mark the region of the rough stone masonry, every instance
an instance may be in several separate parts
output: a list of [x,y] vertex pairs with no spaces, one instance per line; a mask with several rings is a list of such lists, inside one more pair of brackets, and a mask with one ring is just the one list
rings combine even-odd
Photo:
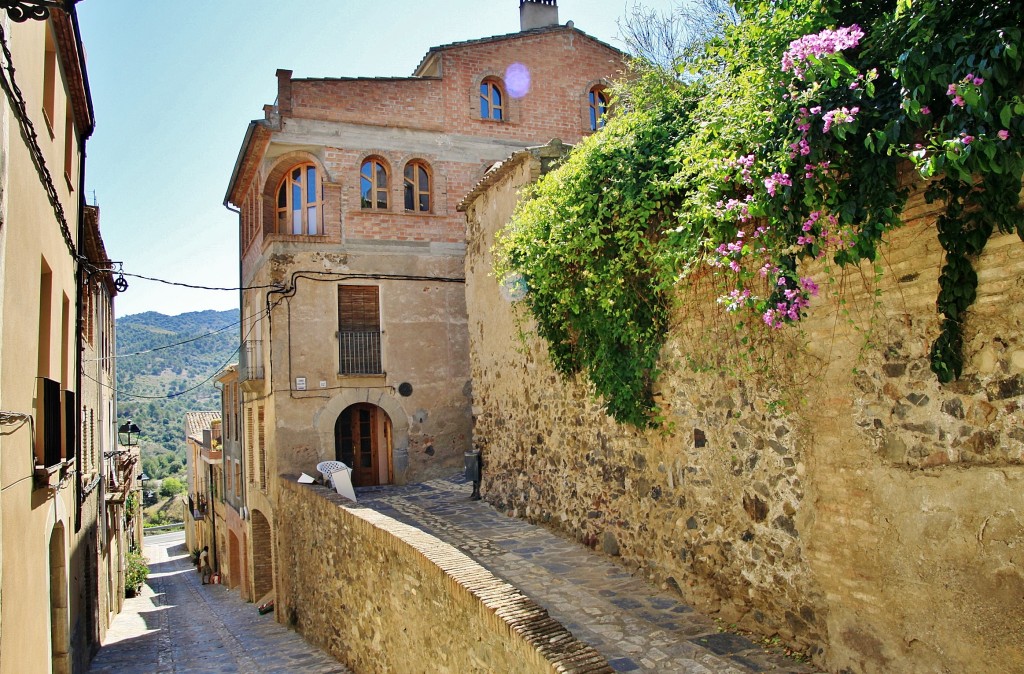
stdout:
[[513,514],[558,528],[622,561],[724,620],[809,650],[818,664],[834,672],[1024,672],[1024,250],[1016,236],[994,238],[978,261],[979,296],[968,317],[964,376],[956,383],[941,386],[929,369],[928,350],[939,329],[935,303],[942,252],[935,235],[933,212],[918,188],[907,205],[904,227],[892,233],[877,274],[871,266],[853,270],[807,269],[824,290],[805,321],[759,345],[760,368],[746,369],[736,354],[732,324],[715,305],[709,279],[699,276],[684,286],[672,336],[663,351],[658,397],[671,425],[647,433],[620,426],[604,414],[584,380],[564,381],[551,369],[542,342],[520,339],[514,308],[490,273],[494,233],[508,221],[521,187],[538,178],[545,150],[520,152],[486,177],[461,205],[468,217],[467,287],[474,395],[474,443],[484,453],[484,497]]

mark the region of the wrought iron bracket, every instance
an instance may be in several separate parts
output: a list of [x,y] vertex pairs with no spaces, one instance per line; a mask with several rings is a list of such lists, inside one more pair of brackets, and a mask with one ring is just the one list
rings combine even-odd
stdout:
[[58,9],[67,12],[80,0],[0,0],[0,9],[5,10],[13,21],[21,23],[30,20],[45,20],[49,18],[51,10]]

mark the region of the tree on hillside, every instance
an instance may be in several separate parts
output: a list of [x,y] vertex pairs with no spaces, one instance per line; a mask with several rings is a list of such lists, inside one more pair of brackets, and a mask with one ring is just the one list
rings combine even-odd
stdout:
[[161,496],[169,498],[182,493],[186,491],[186,486],[180,479],[173,477],[169,477],[162,480],[160,491]]

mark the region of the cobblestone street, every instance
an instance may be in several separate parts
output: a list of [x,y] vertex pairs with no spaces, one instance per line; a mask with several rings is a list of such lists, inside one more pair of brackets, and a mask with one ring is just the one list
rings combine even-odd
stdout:
[[[615,671],[691,674],[774,672],[808,674],[817,670],[776,653],[769,652],[743,636],[719,630],[714,621],[640,579],[606,557],[542,528],[501,514],[485,502],[469,500],[470,485],[458,476],[410,486],[360,489],[359,503],[426,531],[451,544],[529,596],[580,639],[601,652]],[[127,600],[89,672],[117,674],[260,673],[347,673],[348,669],[302,639],[300,635],[275,622],[273,615],[259,615],[256,606],[242,601],[236,593],[220,585],[202,585],[180,538],[169,541],[146,543],[151,575],[140,596]]]
[[221,585],[204,585],[189,560],[182,535],[180,539],[161,543],[146,543],[145,550],[152,573],[140,596],[126,600],[124,611],[116,617],[104,643],[89,671],[98,674],[167,674],[234,673],[245,674],[284,673],[343,674],[349,670],[307,642],[298,634],[275,622],[273,614],[259,615],[256,605],[241,600],[237,593]]
[[811,673],[817,669],[765,650],[743,636],[717,630],[715,622],[630,573],[606,557],[540,527],[505,516],[483,501],[469,501],[471,486],[460,476],[404,487],[384,487],[359,491],[360,503],[429,532],[459,549],[496,575],[520,589],[580,639],[600,651],[617,672],[649,672],[689,674],[770,672]]

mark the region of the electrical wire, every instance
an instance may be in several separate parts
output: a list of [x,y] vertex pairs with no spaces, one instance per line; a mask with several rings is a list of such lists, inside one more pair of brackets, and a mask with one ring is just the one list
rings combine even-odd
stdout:
[[90,264],[83,258],[79,258],[81,264],[92,273],[108,273],[160,283],[172,286],[203,290],[236,292],[241,290],[264,289],[280,289],[284,286],[277,284],[259,285],[236,287],[218,287],[197,285],[127,272],[123,270],[123,263],[113,262],[108,263],[117,266],[110,268],[103,268]]
[[221,291],[231,291],[236,292],[240,290],[267,289],[281,289],[280,285],[273,284],[267,285],[260,285],[237,287],[213,287],[189,284],[180,282],[176,282],[163,279],[125,272],[119,272],[124,276],[160,283],[173,286],[204,290]]
[[[217,329],[189,339],[137,352],[117,354],[110,356],[92,359],[86,359],[82,362],[93,362],[123,358],[147,354],[159,351],[194,342],[207,337],[217,334],[242,323],[244,319],[241,319]],[[266,315],[264,310],[254,319],[257,320],[261,319]]]
[[155,396],[150,396],[122,391],[115,386],[111,386],[92,377],[83,371],[82,375],[101,386],[116,393],[120,396],[126,396],[131,398],[147,400],[160,400],[173,399],[198,389],[210,382],[233,361],[240,351],[242,343],[246,341],[249,335],[255,327],[257,323],[254,323],[243,337],[239,344],[222,364],[209,376],[199,383],[187,389],[167,395]]

